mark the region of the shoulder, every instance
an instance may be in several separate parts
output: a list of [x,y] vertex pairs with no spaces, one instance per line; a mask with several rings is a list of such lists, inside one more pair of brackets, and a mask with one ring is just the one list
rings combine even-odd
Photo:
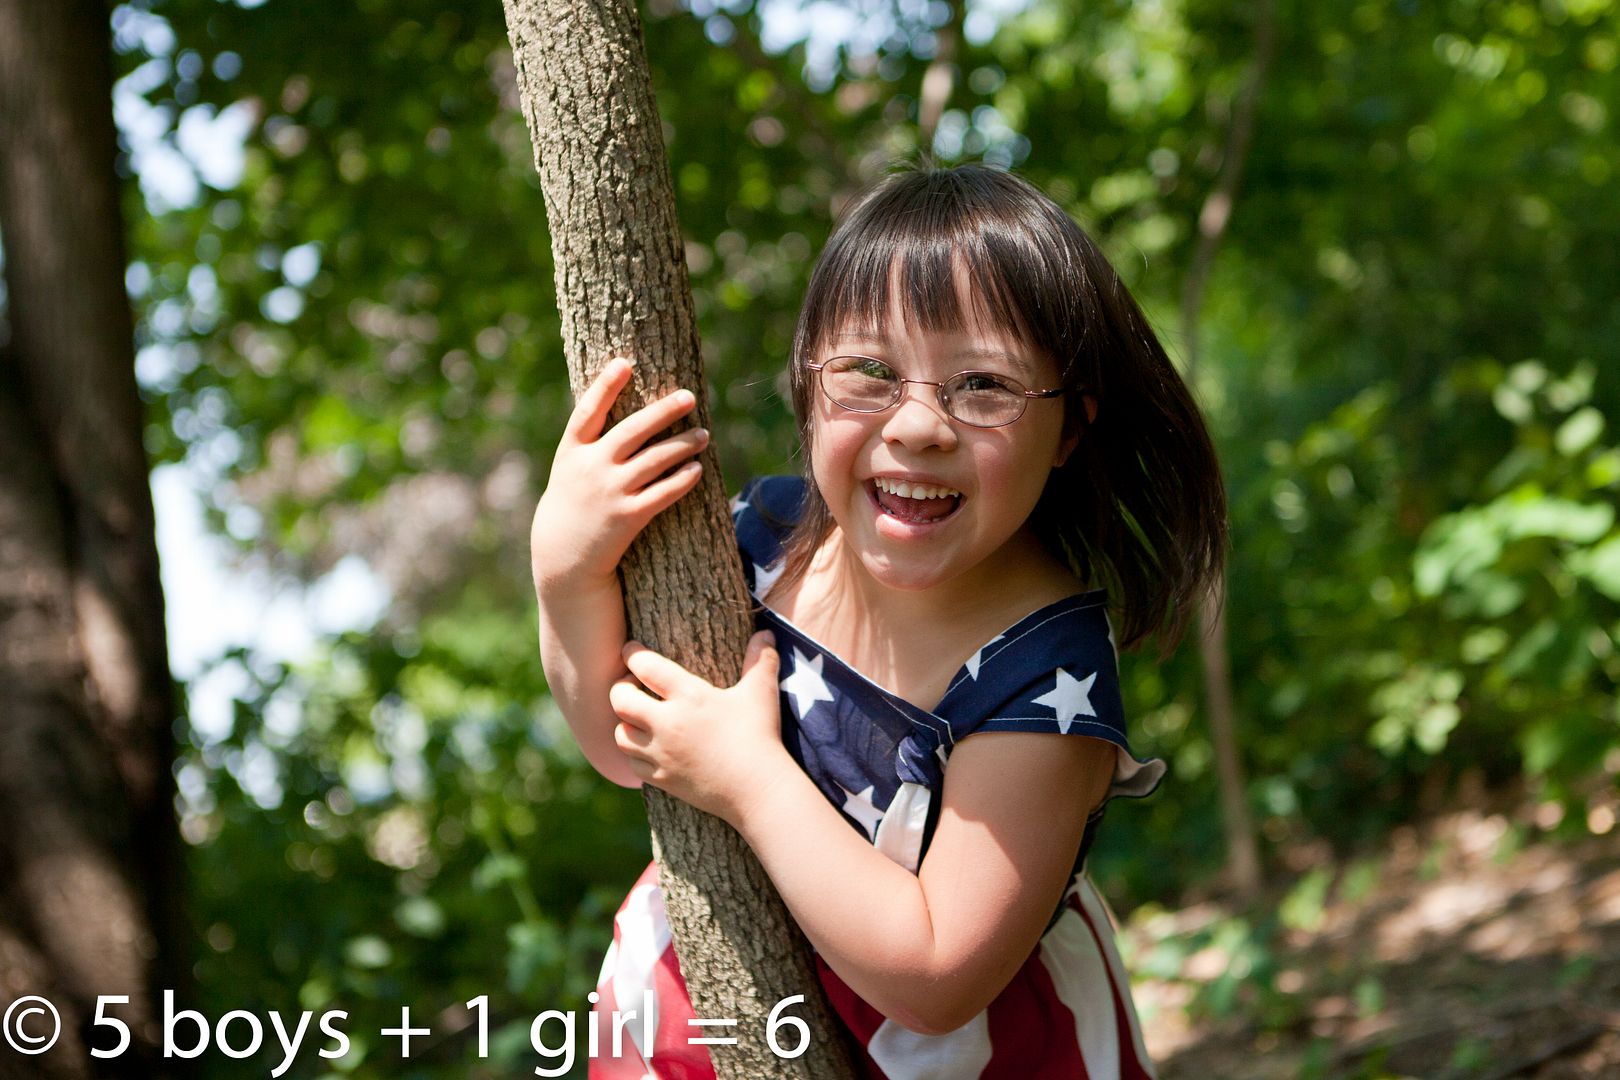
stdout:
[[[1103,592],[1095,591],[1067,599],[1033,614],[981,649],[947,694],[949,732],[946,747],[953,782],[957,779],[958,766],[982,757],[1002,739],[969,738],[986,733],[1015,733],[1064,737],[1016,741],[1031,745],[1084,744],[1086,748],[1063,751],[1070,768],[1079,763],[1088,773],[1097,759],[1112,761],[1112,783],[1106,786],[1107,796],[1143,797],[1155,790],[1167,769],[1164,760],[1136,758],[1129,740],[1114,637]],[[992,758],[1012,775],[1012,759]]]
[[[989,832],[1000,833],[1032,853],[1044,853],[1052,840],[1070,863],[1087,814],[1102,801],[1114,772],[1115,750],[1106,740],[1063,738],[1056,733],[1019,732],[992,739],[978,738],[965,741],[951,757],[942,799],[942,825],[948,818],[981,823]],[[1045,821],[1052,829],[1030,828]]]
[[776,475],[755,478],[747,482],[731,503],[732,516],[740,525],[744,522],[756,522],[784,533],[796,524],[802,512],[807,486],[804,478],[794,475]]
[[1124,711],[1120,695],[1116,655],[1105,593],[1098,590],[1064,597],[1036,609],[981,646],[956,677],[941,704],[948,707],[953,733],[959,739],[980,730],[1069,731],[1075,726],[1112,729],[1123,736]]
[[768,586],[762,579],[779,561],[783,544],[802,514],[807,487],[803,477],[784,475],[755,478],[748,482],[731,502],[731,513],[750,588],[757,596]]

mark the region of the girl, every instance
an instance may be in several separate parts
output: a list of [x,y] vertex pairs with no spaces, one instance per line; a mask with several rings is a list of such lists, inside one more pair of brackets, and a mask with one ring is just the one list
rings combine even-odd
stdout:
[[[737,685],[719,689],[626,637],[615,565],[644,523],[695,486],[705,431],[648,441],[692,408],[693,394],[682,389],[603,431],[608,410],[631,374],[628,361],[612,361],[576,404],[535,518],[534,551],[543,663],[556,699],[592,765],[620,785],[653,784],[731,823],[751,846],[816,951],[820,976],[871,1077],[1152,1077],[1104,905],[1083,870],[1108,798],[1150,794],[1165,766],[1130,754],[1122,715],[1110,603],[1127,648],[1155,634],[1168,648],[1221,565],[1225,539],[1223,490],[1209,437],[1189,393],[1114,271],[1069,216],[1030,184],[1001,170],[970,166],[894,174],[860,198],[838,226],[813,272],[789,369],[806,475],[755,481],[733,505],[759,627]],[[596,1008],[638,1008],[648,987],[657,1001],[654,1043],[592,1061],[592,1077],[712,1077],[705,1047],[686,1045],[690,1012],[651,865],[620,908]]]

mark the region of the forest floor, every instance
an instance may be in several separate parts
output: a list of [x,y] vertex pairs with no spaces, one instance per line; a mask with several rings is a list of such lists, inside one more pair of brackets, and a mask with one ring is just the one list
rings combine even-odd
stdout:
[[1550,839],[1544,831],[1558,812],[1532,806],[1518,812],[1459,811],[1397,830],[1381,855],[1342,862],[1321,858],[1269,901],[1243,913],[1211,902],[1173,911],[1137,911],[1120,934],[1150,1050],[1164,1080],[1485,1080],[1620,1077],[1620,832],[1611,813],[1594,810],[1594,825],[1605,833],[1574,841]]

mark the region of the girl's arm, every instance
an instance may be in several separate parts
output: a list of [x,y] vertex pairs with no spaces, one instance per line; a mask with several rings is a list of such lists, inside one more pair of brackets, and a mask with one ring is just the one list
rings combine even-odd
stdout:
[[965,738],[951,754],[934,838],[916,876],[894,862],[855,832],[787,753],[780,740],[776,656],[763,633],[752,642],[739,684],[721,690],[634,642],[626,646],[627,665],[639,683],[623,679],[612,688],[612,706],[621,720],[614,739],[639,777],[731,822],[753,849],[801,928],[836,973],[862,998],[906,1028],[932,1035],[954,1030],[988,1006],[1028,958],[1069,881],[1088,814],[1107,792],[1117,751],[1103,740],[1050,733],[1001,732]]
[[1035,947],[1070,879],[1088,813],[1104,797],[1117,752],[1103,740],[1044,733],[1006,732],[963,739],[950,757],[936,831],[917,875],[912,875],[854,832],[791,759],[764,778],[734,825],[754,850],[800,926],[829,964],[856,993],[901,1025],[924,1034],[942,1034],[960,1027],[982,1011],[1008,984]]
[[604,580],[569,584],[541,581],[537,574],[536,587],[539,609],[539,649],[547,684],[586,759],[603,777],[620,786],[639,787],[642,781],[632,771],[626,758],[612,743],[612,729],[616,719],[608,705],[607,689],[626,672],[619,653],[626,636],[622,594],[616,574]]
[[607,779],[624,786],[639,787],[641,782],[613,742],[614,715],[608,701],[608,688],[627,672],[621,656],[626,630],[617,566],[629,544],[650,519],[696,486],[702,467],[691,458],[707,445],[707,433],[697,428],[650,444],[647,440],[688,413],[696,403],[693,393],[682,389],[644,407],[605,431],[609,411],[633,371],[628,360],[611,360],[577,402],[554,457],[550,478],[537,508],[531,532],[531,552],[539,615],[539,647],[549,688],[588,761]]

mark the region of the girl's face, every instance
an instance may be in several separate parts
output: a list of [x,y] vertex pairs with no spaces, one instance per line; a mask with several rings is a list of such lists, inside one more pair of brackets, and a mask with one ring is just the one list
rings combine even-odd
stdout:
[[[1079,434],[1066,431],[1063,398],[1030,399],[1021,418],[1001,428],[978,428],[950,418],[941,407],[936,387],[907,383],[899,403],[881,413],[856,413],[838,407],[816,386],[812,395],[812,466],[815,479],[848,548],[875,581],[890,588],[921,591],[944,583],[990,583],[1010,559],[1027,557],[1034,538],[1025,527],[1052,470],[1072,452]],[[835,330],[815,360],[853,353],[880,359],[903,378],[940,381],[969,368],[1009,375],[1030,390],[1056,388],[1061,377],[1054,362],[983,320],[956,332],[933,333],[907,328],[898,301],[891,304],[886,330],[846,326]]]

